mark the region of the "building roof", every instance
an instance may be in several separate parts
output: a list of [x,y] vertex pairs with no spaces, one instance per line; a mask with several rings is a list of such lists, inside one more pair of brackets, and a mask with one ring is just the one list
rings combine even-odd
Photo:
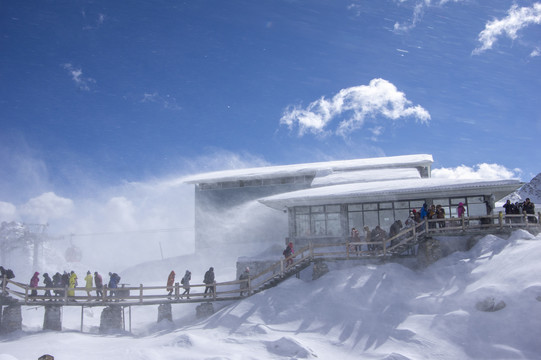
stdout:
[[418,154],[416,155],[410,155],[360,159],[324,162],[301,164],[275,166],[241,169],[212,172],[188,176],[182,180],[186,183],[194,184],[203,183],[211,183],[240,180],[247,180],[264,179],[282,177],[305,176],[307,175],[314,176],[318,173],[326,173],[362,170],[387,169],[394,168],[419,168],[430,167],[433,162],[432,155],[424,154]]
[[421,175],[417,169],[413,168],[395,168],[391,169],[362,170],[354,171],[343,171],[323,173],[318,172],[311,184],[311,187],[318,187],[342,184],[366,182],[381,181],[404,179],[417,179],[421,178]]
[[317,205],[375,202],[448,197],[484,195],[494,194],[496,201],[519,188],[523,184],[518,180],[505,180],[491,181],[471,179],[451,179],[421,178],[419,179],[408,179],[357,183],[318,187],[275,195],[259,199],[260,202],[272,208],[280,210],[294,206]]

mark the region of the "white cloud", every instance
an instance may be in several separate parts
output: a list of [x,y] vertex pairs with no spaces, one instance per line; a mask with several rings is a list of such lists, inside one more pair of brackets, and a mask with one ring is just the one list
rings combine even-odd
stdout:
[[536,48],[530,53],[530,57],[534,57],[541,56],[541,48],[538,47]]
[[481,46],[473,50],[474,55],[482,53],[483,51],[491,49],[500,36],[506,36],[513,40],[517,38],[517,32],[527,26],[541,23],[541,3],[536,3],[531,7],[519,7],[514,3],[508,11],[508,15],[501,19],[497,19],[490,21],[485,25],[485,29],[480,33],[478,39],[481,44]]
[[469,179],[495,180],[516,179],[520,178],[521,169],[516,169],[510,170],[504,166],[497,164],[491,164],[483,163],[471,167],[463,165],[453,168],[446,168],[432,169],[432,177],[437,178],[456,179],[460,179],[464,178]]
[[67,64],[63,64],[63,68],[66,69],[79,89],[87,91],[91,90],[90,89],[90,84],[95,83],[95,80],[89,77],[84,77],[81,69],[75,67],[71,64],[69,63],[65,63]]
[[[105,22],[106,18],[106,15],[102,13],[98,13],[95,18],[93,16],[91,19],[89,15],[89,17],[92,22],[92,24],[83,26],[83,30],[95,30],[101,27],[101,25]],[[85,21],[87,20],[87,15],[85,11],[83,9],[82,13],[81,13]]]
[[152,93],[145,93],[140,101],[142,103],[154,103],[158,104],[164,108],[174,110],[179,110],[183,108],[177,104],[177,99],[172,96],[168,94],[164,96],[161,95],[156,92]]
[[16,213],[16,209],[15,205],[11,204],[12,203],[4,202],[0,201],[0,217],[1,221],[7,221],[7,222],[16,220],[17,218]]
[[21,206],[20,211],[21,215],[33,222],[46,223],[50,220],[67,216],[73,210],[73,201],[70,199],[60,197],[52,192],[48,192],[31,199],[25,204]]
[[[394,32],[405,32],[410,30],[416,26],[422,19],[425,13],[426,9],[432,6],[442,6],[449,2],[459,2],[463,0],[441,0],[437,2],[434,2],[430,0],[421,0],[416,2],[414,6],[413,13],[411,21],[402,23],[398,22],[394,24]],[[399,0],[399,3],[407,2],[407,0]],[[438,3],[435,5],[432,3]]]
[[[286,125],[291,129],[298,125],[300,137],[309,131],[315,134],[324,134],[331,123],[335,120],[340,119],[335,133],[343,136],[362,127],[367,119],[383,118],[395,120],[411,116],[421,123],[427,123],[430,119],[430,113],[419,105],[412,106],[411,101],[407,100],[405,94],[401,92],[389,81],[382,79],[372,79],[369,84],[343,89],[331,99],[322,98],[311,103],[305,109],[295,106],[288,107],[281,118],[280,123]],[[378,132],[382,131],[381,127]]]

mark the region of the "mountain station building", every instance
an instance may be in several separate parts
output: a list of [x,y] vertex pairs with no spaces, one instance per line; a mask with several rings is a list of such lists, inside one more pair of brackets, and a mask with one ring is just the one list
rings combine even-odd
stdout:
[[[245,244],[264,246],[277,241],[291,241],[298,246],[319,242],[342,241],[350,235],[351,228],[363,229],[365,225],[372,229],[378,225],[387,232],[395,220],[406,220],[414,208],[418,210],[425,204],[442,205],[447,218],[457,217],[456,210],[459,203],[465,204],[466,216],[483,216],[492,212],[497,201],[519,188],[523,184],[518,180],[440,179],[431,177],[432,155],[418,154],[401,156],[373,158],[230,170],[196,175],[186,178],[185,183],[195,184],[195,251],[222,246],[214,241],[217,233],[223,232],[228,220],[225,215],[247,203],[263,205],[275,211],[264,213],[264,231],[258,232],[260,227],[236,234],[244,239],[229,239]],[[254,205],[248,216],[256,211]]]

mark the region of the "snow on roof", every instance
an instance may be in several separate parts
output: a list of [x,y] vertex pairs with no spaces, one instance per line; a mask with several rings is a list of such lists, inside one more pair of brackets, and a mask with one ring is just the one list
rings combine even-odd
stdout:
[[272,208],[281,210],[287,207],[309,205],[335,204],[361,202],[373,202],[397,200],[433,198],[452,196],[468,196],[493,194],[497,200],[514,191],[522,185],[519,180],[505,180],[491,181],[472,179],[451,179],[422,178],[418,179],[406,179],[337,185],[313,188],[275,195],[257,200]]
[[185,177],[183,181],[190,184],[205,183],[212,183],[237,180],[247,180],[269,178],[310,175],[314,176],[318,172],[326,172],[362,170],[389,168],[401,168],[410,167],[410,168],[431,166],[433,162],[432,155],[423,154],[412,155],[346,160],[301,164],[285,165],[242,169],[228,170],[206,173]]
[[382,181],[404,179],[419,179],[421,176],[418,170],[413,168],[397,168],[393,169],[382,169],[372,170],[350,171],[344,171],[321,174],[317,173],[311,184],[312,187],[328,186],[333,185],[352,183]]

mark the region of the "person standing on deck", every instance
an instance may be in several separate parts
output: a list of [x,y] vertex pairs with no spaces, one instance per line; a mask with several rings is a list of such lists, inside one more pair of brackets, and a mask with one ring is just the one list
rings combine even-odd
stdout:
[[94,280],[96,288],[96,296],[98,297],[98,301],[103,295],[103,290],[102,292],[103,286],[103,280],[101,275],[96,271],[94,274]]
[[[48,273],[44,273],[43,276],[44,277],[43,282],[47,288],[52,288],[54,287],[53,282]],[[51,296],[51,292],[50,289],[46,289],[44,295],[45,296]]]
[[84,280],[85,280],[85,288],[89,299],[86,301],[90,301],[92,286],[93,288],[93,279],[92,275],[90,271],[87,271],[87,274]]
[[77,280],[78,279],[77,276],[73,270],[72,270],[69,277],[69,285],[68,296],[73,297],[75,293],[74,290],[74,288],[78,285]]

